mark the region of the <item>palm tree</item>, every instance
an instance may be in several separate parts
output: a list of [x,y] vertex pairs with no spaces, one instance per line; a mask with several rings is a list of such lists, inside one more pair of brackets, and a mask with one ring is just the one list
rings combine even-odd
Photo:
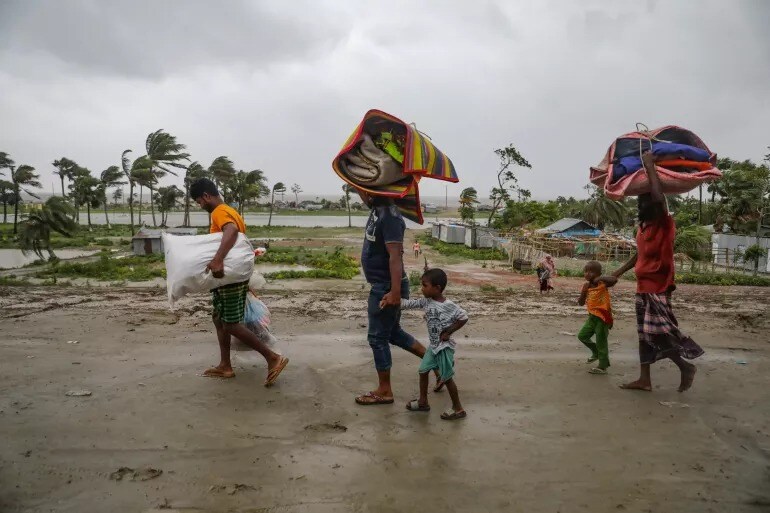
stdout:
[[142,221],[142,210],[143,188],[148,186],[149,182],[153,180],[152,169],[151,170],[152,164],[150,160],[147,156],[143,155],[136,159],[131,166],[130,175],[132,182],[139,186],[139,201],[138,222],[141,227]]
[[606,196],[602,190],[597,188],[593,193],[584,207],[583,214],[586,220],[595,225],[602,231],[606,224],[619,228],[626,225],[627,211],[624,203],[612,200]]
[[461,205],[459,212],[463,221],[471,225],[475,224],[474,216],[475,214],[475,206],[478,202],[477,197],[477,190],[472,187],[462,189],[459,200]]
[[10,165],[11,175],[11,180],[13,184],[14,202],[14,227],[13,232],[16,236],[18,229],[18,208],[21,201],[21,193],[23,192],[35,198],[40,198],[28,189],[33,188],[40,188],[39,175],[33,172],[36,170],[32,166],[26,165],[21,165],[16,169]]
[[233,200],[230,196],[230,182],[236,173],[233,162],[227,156],[220,156],[213,160],[208,169],[209,174],[219,189],[225,203],[229,203]]
[[350,202],[350,197],[351,193],[357,191],[354,187],[349,184],[345,183],[342,188],[344,195],[346,205],[348,212],[349,223],[349,227],[352,227],[351,207]]
[[161,226],[166,228],[167,224],[168,212],[176,206],[178,199],[184,197],[184,192],[179,189],[174,185],[167,187],[160,187],[155,195],[153,199],[157,204],[158,210],[161,214]]
[[159,128],[156,132],[149,134],[146,140],[146,155],[151,164],[150,168],[153,178],[149,183],[151,201],[150,202],[153,219],[153,226],[157,225],[155,217],[155,211],[153,198],[154,188],[161,178],[167,174],[178,175],[172,168],[183,169],[187,167],[182,161],[189,160],[189,154],[184,152],[186,148],[185,144],[178,143],[175,137]]
[[282,182],[278,182],[273,186],[272,190],[270,208],[270,212],[268,226],[271,226],[272,217],[274,205],[274,201],[276,192],[283,193],[287,190],[285,186]]
[[116,187],[125,184],[126,182],[122,180],[123,174],[122,170],[117,166],[111,166],[101,172],[100,179],[100,191],[102,195],[106,224],[107,228],[110,229],[110,224],[108,216],[108,203],[107,190],[112,187]]
[[122,199],[123,197],[123,189],[121,188],[116,188],[113,192],[112,196],[114,203],[116,207]]
[[237,203],[239,212],[242,217],[245,204],[252,199],[257,199],[262,196],[267,195],[270,191],[266,183],[266,178],[262,170],[257,169],[247,172],[239,171],[230,179],[229,186],[229,193],[231,200]]
[[127,154],[132,152],[132,150],[128,149],[123,151],[121,158],[121,167],[124,175],[129,185],[129,195],[128,202],[130,214],[130,224],[132,237],[134,234],[134,211],[133,207],[134,201],[134,193],[135,181],[132,176],[132,166],[129,165],[129,159]]
[[99,179],[95,178],[87,168],[79,167],[74,170],[72,182],[70,186],[72,192],[71,195],[76,211],[76,216],[79,223],[79,210],[80,206],[85,205],[87,209],[87,220],[89,231],[92,231],[91,209],[99,206],[102,196]]
[[295,208],[299,209],[299,205],[298,194],[302,191],[301,187],[297,184],[293,184],[291,188],[292,193],[296,194],[295,195]]
[[41,209],[30,213],[29,217],[22,223],[19,235],[19,247],[26,254],[31,251],[35,253],[39,258],[44,259],[43,250],[48,253],[49,260],[56,260],[57,258],[50,244],[51,230],[70,238],[76,229],[76,223],[73,219],[74,215],[74,208],[62,197],[50,197]]
[[7,206],[9,202],[12,203],[14,202],[14,198],[13,191],[14,190],[13,183],[5,180],[0,180],[0,200],[3,204],[3,224],[7,224]]
[[56,160],[51,164],[58,170],[53,173],[59,176],[61,181],[62,197],[66,197],[64,186],[64,182],[65,178],[72,180],[75,169],[78,167],[75,162],[65,157],[61,157],[63,158]]
[[208,178],[210,174],[199,162],[195,161],[188,166],[185,173],[184,182],[185,191],[184,192],[184,215],[183,226],[188,227],[190,226],[190,195],[189,190],[192,183],[201,178]]

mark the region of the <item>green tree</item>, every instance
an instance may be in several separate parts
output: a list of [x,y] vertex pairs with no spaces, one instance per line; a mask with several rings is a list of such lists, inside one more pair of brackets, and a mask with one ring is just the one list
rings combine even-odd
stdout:
[[123,189],[121,188],[116,188],[113,192],[112,196],[115,207],[119,204],[123,197]]
[[770,191],[770,169],[766,164],[759,165],[747,160],[740,162],[732,161],[731,167],[724,170],[720,186],[720,223],[725,222],[733,233],[760,235],[763,219],[767,215]]
[[628,215],[625,204],[621,202],[610,199],[604,194],[603,190],[594,186],[589,186],[589,190],[592,190],[591,195],[583,210],[583,215],[585,220],[603,230],[607,224],[617,228],[621,228],[625,226]]
[[239,213],[243,216],[245,204],[253,200],[257,200],[261,197],[269,194],[270,190],[267,185],[267,180],[263,171],[258,169],[247,172],[241,171],[236,172],[228,181],[229,198],[233,202],[237,204]]
[[343,195],[344,202],[348,212],[349,223],[349,227],[352,227],[352,222],[351,205],[350,201],[351,197],[351,193],[356,192],[356,188],[347,183],[342,185],[342,189],[344,196]]
[[201,178],[210,178],[210,174],[208,170],[203,167],[199,162],[196,161],[189,164],[185,172],[184,181],[185,192],[184,190],[184,213],[183,226],[188,227],[190,226],[190,207],[191,203],[190,194],[190,187],[192,183]]
[[281,182],[277,182],[272,188],[271,193],[270,212],[268,226],[271,226],[273,212],[274,206],[275,194],[277,193],[282,194],[280,193],[285,193],[286,189],[285,185]]
[[711,234],[705,227],[697,225],[688,225],[690,226],[678,227],[674,244],[675,251],[678,253],[684,253],[696,260],[702,260],[708,254],[707,250],[711,240]]
[[35,168],[28,165],[20,165],[17,169],[10,165],[10,175],[13,186],[14,200],[14,227],[13,232],[15,236],[18,232],[18,214],[19,206],[22,200],[21,193],[23,192],[35,198],[40,198],[36,194],[32,193],[30,189],[35,188],[40,188],[39,176],[34,172]]
[[174,185],[167,187],[159,187],[153,199],[157,205],[159,213],[161,214],[161,226],[166,228],[167,224],[168,214],[176,205],[179,199],[184,197],[186,194]]
[[470,225],[475,225],[475,213],[476,209],[475,205],[478,204],[476,188],[470,187],[462,190],[459,199],[461,205],[459,211],[462,221]]
[[22,223],[19,235],[19,247],[26,254],[33,251],[40,259],[45,259],[44,250],[48,255],[48,259],[53,261],[58,260],[51,246],[50,240],[51,232],[56,232],[66,237],[71,237],[76,229],[76,223],[73,219],[74,215],[74,208],[62,197],[51,197],[45,203],[41,209],[31,212],[27,219]]
[[560,205],[555,201],[544,202],[532,201],[509,201],[499,217],[495,220],[494,224],[498,229],[505,230],[510,230],[527,225],[532,225],[535,227],[541,227],[549,225],[562,217],[570,217],[562,215]]
[[758,273],[759,262],[762,257],[768,254],[768,250],[763,248],[757,243],[746,248],[743,254],[743,260],[754,263],[754,267],[753,274],[756,276]]
[[145,155],[143,155],[134,160],[131,167],[130,174],[130,180],[139,187],[138,220],[139,225],[142,226],[142,215],[143,193],[143,189],[149,186],[149,184],[154,178],[152,170],[152,161]]
[[0,180],[0,201],[3,205],[3,224],[7,224],[7,204],[15,204],[15,198],[13,192],[14,188],[13,183],[5,180]]
[[501,207],[511,199],[511,191],[518,189],[518,180],[511,168],[513,166],[523,167],[531,169],[531,165],[511,143],[507,147],[494,150],[495,154],[499,157],[499,166],[497,174],[497,186],[493,188],[490,194],[490,199],[492,202],[492,207],[486,225],[491,226],[492,220]]
[[298,194],[302,191],[301,187],[297,184],[293,184],[291,188],[291,192],[295,195],[295,208],[299,209],[299,203]]
[[121,158],[121,168],[125,178],[129,186],[129,192],[128,201],[130,216],[130,226],[132,237],[134,234],[134,201],[135,197],[134,190],[136,183],[132,175],[132,165],[130,165],[130,160],[127,155],[133,151],[129,149],[123,151]]
[[76,218],[79,223],[79,217],[80,207],[85,205],[87,210],[87,222],[89,231],[92,231],[91,208],[96,208],[101,204],[102,194],[99,187],[100,183],[99,179],[95,178],[87,168],[79,167],[74,170],[72,180],[70,184],[71,196],[76,212]]
[[[117,187],[126,183],[123,179],[123,171],[117,166],[111,166],[100,173],[100,180],[99,191],[102,197],[101,199],[104,209],[106,224],[107,228],[110,229],[110,224],[108,214],[108,199],[107,192],[109,188]],[[120,189],[116,189],[116,193],[120,191]]]
[[157,226],[155,215],[154,200],[154,188],[161,178],[167,174],[178,175],[174,169],[184,169],[188,166],[183,162],[189,160],[189,154],[185,152],[186,146],[177,142],[176,138],[162,129],[160,129],[148,135],[145,145],[146,151],[146,155],[150,162],[150,169],[153,179],[148,182],[150,190],[150,202],[153,220],[153,225]]
[[208,169],[210,176],[217,186],[225,202],[229,204],[232,200],[230,192],[230,183],[235,175],[236,174],[236,170],[232,161],[227,156],[219,156],[213,160]]
[[61,183],[62,197],[66,197],[64,185],[65,178],[71,180],[72,180],[75,169],[78,167],[75,162],[63,156],[61,159],[56,160],[51,164],[57,169],[53,173],[59,176]]

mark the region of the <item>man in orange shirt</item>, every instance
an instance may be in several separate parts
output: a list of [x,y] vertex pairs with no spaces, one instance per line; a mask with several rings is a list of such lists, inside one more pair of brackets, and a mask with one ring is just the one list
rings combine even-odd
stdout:
[[[248,291],[248,281],[220,287],[212,290],[213,319],[217,332],[221,357],[219,365],[206,370],[203,375],[208,377],[231,378],[235,376],[230,359],[230,343],[232,335],[260,353],[266,359],[268,366],[268,375],[264,386],[272,386],[289,360],[274,352],[258,339],[243,323],[246,299]],[[191,184],[190,195],[202,208],[211,214],[210,233],[223,233],[219,249],[207,267],[215,278],[222,278],[224,274],[224,259],[237,240],[238,233],[245,233],[245,224],[241,216],[232,208],[223,202],[215,185],[210,179],[202,178]]]

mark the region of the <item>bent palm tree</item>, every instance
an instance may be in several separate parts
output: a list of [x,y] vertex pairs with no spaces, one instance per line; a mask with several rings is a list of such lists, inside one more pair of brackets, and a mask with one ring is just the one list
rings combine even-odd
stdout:
[[239,212],[242,217],[245,205],[249,200],[257,199],[262,196],[269,194],[270,190],[266,183],[266,178],[263,171],[257,169],[248,172],[238,171],[231,179],[229,183],[229,195],[231,200],[237,203]]
[[123,151],[121,158],[121,165],[122,171],[129,185],[129,194],[128,201],[130,216],[130,226],[132,237],[134,234],[134,188],[136,184],[131,175],[131,167],[129,164],[129,159],[127,155],[133,151],[128,149]]
[[270,207],[270,212],[268,226],[269,228],[271,225],[272,217],[274,205],[275,193],[283,193],[287,190],[285,186],[282,182],[278,182],[273,186],[272,191]]
[[184,197],[184,193],[174,185],[167,187],[160,187],[154,197],[155,202],[157,203],[158,209],[161,215],[161,227],[167,227],[168,212],[176,206],[178,199]]
[[352,227],[352,217],[351,210],[350,197],[351,193],[355,192],[357,190],[349,184],[346,183],[342,185],[342,189],[344,194],[346,205],[348,213],[349,224],[349,228]]
[[19,248],[26,254],[33,251],[40,259],[45,259],[44,250],[48,253],[49,260],[56,260],[57,258],[51,246],[50,241],[51,232],[54,231],[66,237],[71,237],[76,229],[76,223],[73,219],[74,215],[74,208],[62,197],[50,197],[40,210],[32,212],[26,220],[22,223],[19,235]]
[[127,183],[121,179],[124,174],[118,166],[111,166],[100,173],[100,191],[102,196],[101,201],[103,202],[106,224],[107,228],[110,229],[110,224],[108,214],[108,204],[107,189]]
[[34,172],[35,168],[28,165],[22,165],[15,169],[11,165],[11,180],[13,184],[14,200],[14,227],[13,232],[15,236],[18,231],[18,208],[21,201],[21,193],[23,192],[35,198],[40,197],[30,191],[30,188],[40,188],[39,176]]
[[597,189],[588,201],[583,211],[583,214],[587,220],[602,230],[608,224],[618,228],[623,227],[626,223],[627,211],[624,203],[607,198],[601,190]]
[[182,162],[189,159],[189,154],[185,152],[186,146],[177,142],[176,138],[162,129],[160,129],[155,132],[149,134],[146,140],[146,155],[149,159],[151,163],[151,171],[154,179],[150,181],[150,201],[153,220],[153,224],[156,225],[154,202],[153,200],[154,186],[161,178],[167,174],[178,175],[172,168],[183,169],[188,167]]
[[192,183],[201,178],[208,178],[210,174],[199,162],[195,161],[188,166],[185,173],[184,182],[185,191],[184,192],[184,209],[185,209],[184,213],[183,226],[188,227],[190,226],[190,187]]
[[150,159],[146,156],[141,156],[133,162],[130,173],[131,180],[137,185],[139,186],[139,203],[138,220],[140,227],[142,224],[142,200],[143,188],[148,186],[149,182],[153,179],[152,172],[152,164]]
[[8,203],[14,203],[13,187],[13,183],[5,180],[0,180],[0,200],[3,205],[3,224],[7,224],[7,207]]
[[91,174],[90,169],[79,167],[74,171],[73,181],[71,185],[73,199],[76,211],[76,215],[79,223],[79,210],[80,206],[85,205],[87,209],[87,220],[89,231],[92,231],[91,209],[99,206],[101,200],[100,181]]
[[59,176],[61,183],[62,197],[66,197],[64,186],[64,182],[65,178],[72,180],[77,164],[73,161],[63,156],[61,159],[56,160],[51,164],[58,170],[53,173]]
[[234,177],[236,173],[233,162],[227,156],[220,156],[213,160],[208,170],[210,176],[216,184],[223,199],[227,203],[232,202],[231,192],[230,192],[232,184],[230,183]]

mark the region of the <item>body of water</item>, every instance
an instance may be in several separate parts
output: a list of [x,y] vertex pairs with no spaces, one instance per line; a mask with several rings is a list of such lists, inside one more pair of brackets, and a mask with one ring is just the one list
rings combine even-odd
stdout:
[[[33,252],[26,255],[20,250],[16,249],[0,249],[0,269],[13,269],[22,267],[39,259]],[[65,249],[59,249],[55,251],[56,256],[62,260],[90,256],[98,252],[91,250]]]

